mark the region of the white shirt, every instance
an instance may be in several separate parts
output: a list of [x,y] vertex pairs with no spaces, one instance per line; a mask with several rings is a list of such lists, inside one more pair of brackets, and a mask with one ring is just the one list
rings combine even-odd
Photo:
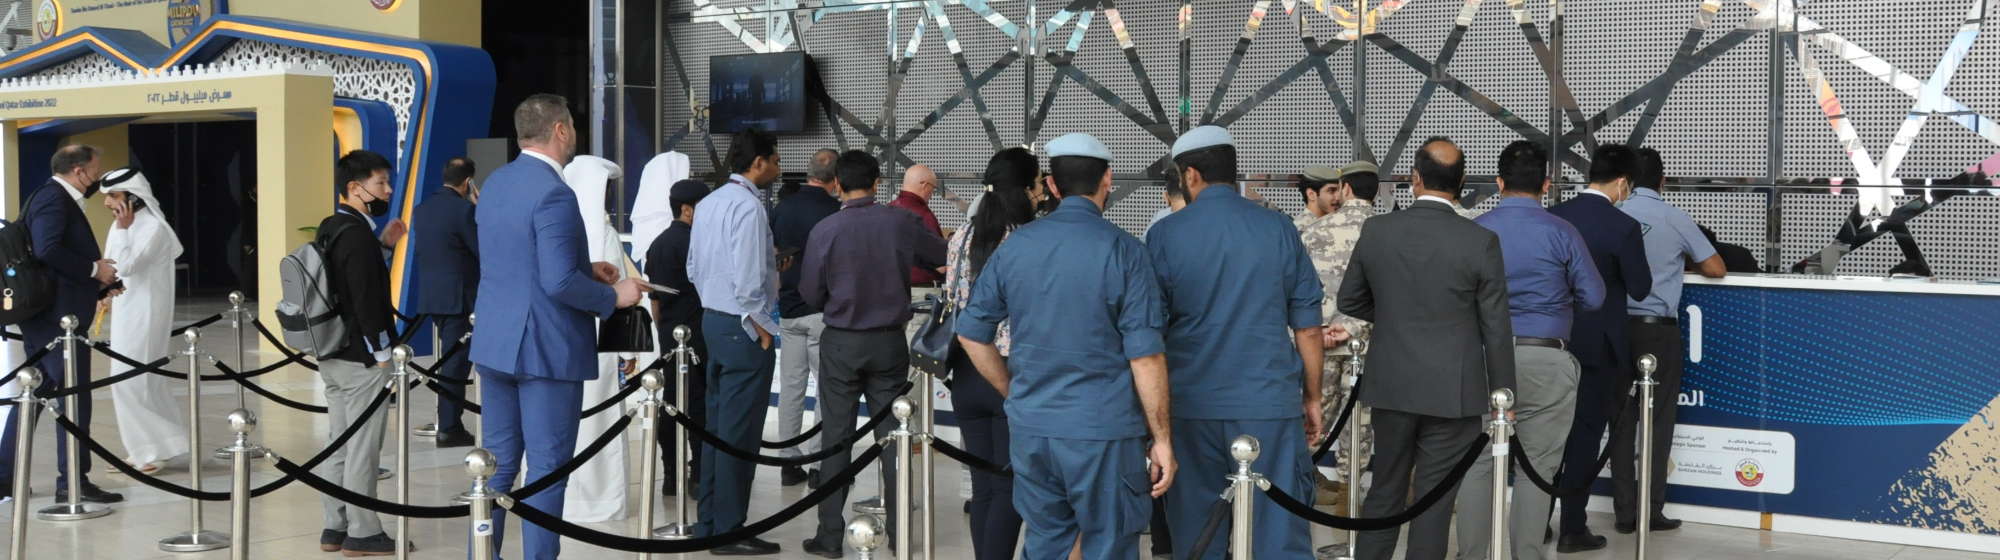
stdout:
[[1456,205],[1451,201],[1444,198],[1433,195],[1418,196],[1417,201],[1423,201],[1427,200],[1447,205],[1456,209]]
[[1608,194],[1598,190],[1586,188],[1587,189],[1583,189],[1583,193],[1593,194],[1607,199],[1608,202],[1612,200]]
[[[52,179],[63,187],[65,193],[69,195],[78,206],[79,210],[84,209],[84,198],[82,193],[64,179],[58,176],[52,176]],[[98,269],[99,263],[93,262],[92,267],[88,273],[91,277],[95,277]]]
[[523,149],[520,155],[536,158],[546,163],[554,169],[558,176],[562,176],[563,172],[563,166],[559,164],[550,156],[531,149]]

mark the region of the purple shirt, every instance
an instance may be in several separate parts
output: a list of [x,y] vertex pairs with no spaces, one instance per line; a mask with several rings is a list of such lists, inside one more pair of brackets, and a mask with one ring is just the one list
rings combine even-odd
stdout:
[[946,247],[942,238],[928,229],[919,217],[902,209],[877,204],[871,196],[843,202],[841,209],[818,223],[810,233],[802,256],[799,293],[806,303],[822,310],[826,326],[847,330],[901,328],[911,319],[908,270],[912,267],[935,268],[945,265]]
[[1572,224],[1548,212],[1534,198],[1508,197],[1474,221],[1499,236],[1507,278],[1510,314],[1515,337],[1569,338],[1576,309],[1595,310],[1601,305],[1606,290],[1584,240]]

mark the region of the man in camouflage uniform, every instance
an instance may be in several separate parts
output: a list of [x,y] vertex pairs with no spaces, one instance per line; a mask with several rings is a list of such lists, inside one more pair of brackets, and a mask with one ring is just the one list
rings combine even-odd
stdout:
[[[1378,166],[1368,161],[1357,161],[1337,170],[1321,166],[1306,169],[1298,186],[1309,214],[1297,220],[1302,239],[1323,285],[1339,286],[1364,222],[1376,213],[1372,203],[1379,189]],[[1341,314],[1337,309],[1336,295],[1328,292],[1322,306],[1322,317],[1325,322],[1324,339],[1327,354],[1321,379],[1322,425],[1332,428],[1349,395],[1344,379],[1351,368],[1351,354],[1346,344],[1350,338],[1366,338],[1370,323]],[[1333,452],[1336,458],[1334,481],[1345,479],[1350,461],[1365,460],[1372,450],[1372,432],[1365,428],[1366,408],[1358,406],[1349,422],[1363,422],[1358,457],[1343,433]],[[1350,493],[1346,485],[1336,482],[1323,489],[1320,504],[1342,506]]]

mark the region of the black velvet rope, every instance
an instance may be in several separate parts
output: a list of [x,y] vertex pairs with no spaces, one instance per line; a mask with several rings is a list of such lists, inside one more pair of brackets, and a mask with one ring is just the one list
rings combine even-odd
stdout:
[[310,369],[318,370],[318,364],[308,361],[305,355],[294,352],[277,337],[259,320],[252,320],[252,324],[258,331],[263,339],[268,343],[269,347],[285,356],[288,360],[292,360]]
[[477,403],[473,403],[443,387],[439,382],[439,378],[426,376],[423,382],[425,386],[431,389],[438,397],[452,402],[465,411],[478,415],[483,413],[482,407]]
[[133,369],[124,373],[95,380],[84,384],[65,387],[43,393],[39,396],[46,398],[60,398],[83,394],[146,374],[146,371],[139,369]]
[[[1510,438],[1510,451],[1514,464],[1519,466],[1530,482],[1553,499],[1580,498],[1588,495],[1591,486],[1587,483],[1574,488],[1561,488],[1541,476],[1526,459],[1526,453],[1517,435]],[[1624,421],[1628,413],[1634,412],[1638,407],[1638,396],[1634,393],[1614,416],[1611,425],[1615,427]],[[1608,444],[1600,453],[1592,468],[1585,474],[1594,474],[1602,471],[1609,462],[1613,449]],[[1559,483],[1567,467],[1567,464],[1559,466],[1554,476]]]
[[[1360,386],[1358,382],[1348,393],[1348,397],[1336,422],[1327,433],[1312,456],[1312,460],[1316,463],[1331,451],[1333,444],[1351,418],[1359,400]],[[1354,445],[1350,441],[1350,446]]]
[[509,493],[509,496],[515,499],[525,499],[539,493],[558,482],[566,480],[568,476],[597,454],[610,443],[617,440],[631,422],[632,416],[622,416],[617,422],[580,452],[575,454],[572,459],[546,475]]
[[17,378],[19,373],[23,370],[30,367],[34,367],[53,350],[45,347],[36,351],[26,358],[23,363],[7,373],[4,377],[0,377],[0,385],[4,385],[13,381]]
[[279,395],[241,376],[225,364],[217,363],[216,367],[229,379],[271,401],[286,407],[310,413],[323,414],[328,413],[328,407],[300,402]]
[[[768,456],[736,448],[731,444],[710,432],[683,412],[676,411],[665,415],[686,429],[688,433],[726,454],[752,463],[769,466],[802,466],[816,463],[837,453],[844,453],[890,418],[892,414],[876,414],[866,423],[860,427],[844,441],[829,445],[822,442],[823,448],[816,452],[792,458]],[[906,384],[897,395],[906,394],[914,384]]]
[[1426,493],[1407,509],[1394,515],[1381,518],[1351,518],[1325,513],[1286,494],[1276,484],[1264,489],[1264,494],[1283,509],[1292,514],[1315,524],[1345,530],[1368,531],[1391,529],[1410,521],[1437,504],[1447,493],[1458,485],[1486,448],[1490,440],[1490,434],[1481,434],[1466,451],[1446,479]]
[[181,336],[186,330],[193,329],[204,328],[224,318],[221,314],[215,314],[205,318],[198,320],[186,325],[172,329],[169,334],[175,337]]
[[408,367],[424,375],[438,380],[438,381],[462,386],[471,384],[469,379],[458,379],[438,376],[435,372],[436,366],[450,360],[463,351],[470,344],[464,343],[454,344],[453,346],[434,361],[432,366],[426,367],[413,362],[408,363]]
[[1190,548],[1190,554],[1185,558],[1203,558],[1211,543],[1218,534],[1223,521],[1228,515],[1230,511],[1230,505],[1228,499],[1219,497],[1212,506],[1200,533]]
[[394,340],[392,346],[398,346],[408,344],[409,341],[413,339],[416,333],[420,332],[420,328],[430,317],[425,314],[419,314],[413,318],[404,316],[397,312],[398,317],[403,319],[407,323],[403,332],[397,335]]
[[1012,474],[1011,465],[997,464],[978,457],[970,452],[954,446],[944,440],[933,437],[930,442],[930,446],[947,457],[968,467],[994,474],[1005,475]]
[[884,451],[883,443],[878,442],[860,454],[849,467],[796,502],[766,518],[726,533],[685,540],[667,540],[643,539],[608,533],[577,525],[518,501],[503,508],[526,521],[563,536],[595,546],[623,551],[659,554],[673,554],[694,552],[721,547],[763,534],[814,508],[848,485]]
[[812,426],[793,438],[779,441],[764,441],[760,442],[760,447],[767,449],[783,449],[793,447],[806,442],[821,432],[824,426],[823,422]]
[[[111,349],[109,344],[104,342],[92,342],[89,347],[106,357],[130,367],[174,379],[185,380],[188,373],[163,369],[165,365],[172,363],[174,359],[172,355],[147,363],[143,363],[134,358],[119,353]],[[278,370],[298,362],[303,357],[289,357],[280,361],[234,375],[220,374],[211,374],[199,376],[202,381],[224,381],[261,376]],[[317,369],[316,365],[309,365],[309,369]]]
[[274,463],[277,469],[289,476],[339,501],[373,511],[401,517],[438,519],[464,517],[470,514],[469,505],[437,506],[426,506],[399,504],[360,494],[312,474],[309,470],[279,457]]
[[639,389],[640,385],[636,378],[627,383],[614,395],[599,403],[581,411],[580,417],[590,417],[609,409],[621,403]]

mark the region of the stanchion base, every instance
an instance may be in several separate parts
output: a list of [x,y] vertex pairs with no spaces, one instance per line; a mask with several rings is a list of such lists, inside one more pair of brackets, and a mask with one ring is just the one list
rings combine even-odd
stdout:
[[414,436],[433,438],[438,436],[438,428],[436,423],[417,426],[412,432]]
[[229,537],[225,534],[214,531],[203,531],[199,532],[187,532],[160,540],[159,547],[162,551],[179,553],[198,552],[221,549],[229,546]]
[[1316,551],[1315,556],[1318,560],[1356,560],[1355,555],[1350,552],[1347,543],[1339,543],[1321,547]]
[[[217,450],[212,454],[213,458],[220,460],[232,460],[236,452],[233,447],[225,447]],[[266,457],[268,453],[267,450],[261,447],[256,447],[246,452],[250,459],[261,459]]]
[[693,531],[691,526],[683,523],[672,523],[653,530],[652,535],[654,538],[674,540],[685,540],[693,537]]
[[84,502],[63,504],[59,503],[37,511],[37,518],[44,521],[53,521],[58,522],[86,520],[106,516],[113,511],[106,505]]

